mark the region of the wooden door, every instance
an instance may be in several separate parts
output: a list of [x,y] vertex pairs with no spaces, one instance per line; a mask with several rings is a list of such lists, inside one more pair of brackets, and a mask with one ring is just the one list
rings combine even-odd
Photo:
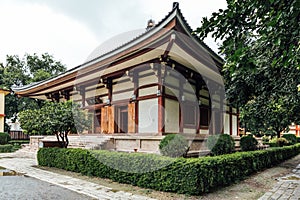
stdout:
[[129,104],[128,105],[128,133],[134,133],[136,132],[135,127],[135,103],[131,103]]

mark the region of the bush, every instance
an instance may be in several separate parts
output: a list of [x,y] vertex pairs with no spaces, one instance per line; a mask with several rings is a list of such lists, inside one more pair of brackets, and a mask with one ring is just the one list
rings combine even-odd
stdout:
[[258,142],[253,136],[254,135],[246,135],[248,136],[243,136],[240,141],[240,146],[242,151],[251,151],[256,150]]
[[264,135],[262,138],[262,143],[264,144],[268,144],[270,140],[270,136]]
[[5,153],[14,151],[13,150],[13,145],[9,144],[4,144],[6,145],[0,145],[0,153]]
[[[193,195],[199,195],[212,190],[217,187],[228,185],[242,179],[246,176],[277,164],[300,153],[300,143],[296,145],[273,149],[247,152],[241,152],[220,156],[196,158],[187,159],[181,158],[171,158],[152,154],[132,153],[131,154],[125,153],[111,152],[98,150],[92,151],[81,149],[41,148],[38,152],[37,156],[39,165],[59,168],[80,173],[84,175],[95,176],[103,178],[108,178],[114,181],[162,191],[182,193]],[[122,166],[124,170],[119,170],[109,165]],[[154,170],[148,170],[149,168]]]
[[297,143],[300,143],[300,137],[297,137]]
[[295,134],[283,134],[282,137],[288,140],[289,144],[293,145],[297,143],[297,138]]
[[188,150],[188,146],[189,148],[188,142],[184,136],[177,134],[169,134],[162,139],[159,145],[160,153],[165,156],[174,157],[179,157],[185,155]]
[[11,139],[9,134],[0,132],[0,145],[3,145],[8,144],[8,143]]
[[212,155],[218,155],[231,153],[233,152],[235,148],[235,144],[234,140],[230,135],[226,134],[221,134],[217,135],[212,135],[208,137],[207,142],[207,146],[209,150],[210,150]]
[[287,139],[280,137],[282,138],[277,138],[277,143],[279,147],[287,146],[290,145],[289,141]]
[[271,139],[268,144],[269,144],[270,147],[281,147],[290,145],[289,141],[287,139],[280,137],[282,138],[278,138],[274,137],[276,138]]

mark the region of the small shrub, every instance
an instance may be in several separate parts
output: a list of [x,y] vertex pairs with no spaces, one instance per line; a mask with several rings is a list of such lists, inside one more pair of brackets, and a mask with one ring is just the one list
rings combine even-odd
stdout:
[[210,150],[212,155],[219,155],[231,153],[234,151],[235,145],[234,139],[229,135],[227,134],[219,134],[217,135],[212,135],[208,137],[207,142],[207,146],[209,150]]
[[296,138],[295,134],[283,134],[283,136],[282,137],[288,140],[288,142],[292,145],[296,144],[297,142],[297,136]]
[[0,153],[6,153],[14,151],[13,150],[13,145],[9,144],[4,144],[6,145],[0,145]]
[[3,145],[8,144],[8,143],[11,139],[9,134],[0,132],[0,145]]
[[159,148],[162,155],[172,157],[179,157],[184,155],[187,151],[189,146],[188,147],[188,142],[184,136],[177,134],[170,134],[166,136],[161,141],[159,145]]
[[297,143],[300,143],[300,137],[297,137]]
[[285,138],[281,138],[283,137],[279,138],[278,137],[277,142],[278,146],[281,147],[286,146],[290,144],[288,140]]
[[270,140],[270,136],[264,135],[262,138],[262,143],[264,144],[268,144]]
[[248,136],[243,136],[240,141],[240,146],[242,151],[251,151],[256,150],[258,142],[253,136],[254,135],[246,135]]

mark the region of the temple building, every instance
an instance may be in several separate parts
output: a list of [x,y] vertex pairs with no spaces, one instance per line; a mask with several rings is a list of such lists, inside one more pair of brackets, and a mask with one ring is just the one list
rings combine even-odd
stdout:
[[224,61],[205,44],[197,38],[183,16],[178,3],[174,3],[171,12],[155,25],[154,20],[149,20],[146,29],[128,34],[124,42],[124,37],[121,41],[112,40],[108,48],[99,47],[91,54],[86,62],[60,75],[40,82],[14,89],[15,93],[21,97],[26,97],[56,101],[72,100],[81,104],[82,108],[93,114],[93,128],[88,133],[115,136],[135,136],[140,138],[150,136],[162,136],[169,133],[196,134],[203,135],[222,133],[238,136],[239,130],[238,109],[228,106],[225,97],[223,79],[220,72]]

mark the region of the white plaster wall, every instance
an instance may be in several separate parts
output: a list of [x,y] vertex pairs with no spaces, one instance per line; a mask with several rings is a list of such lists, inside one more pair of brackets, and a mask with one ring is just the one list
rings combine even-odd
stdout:
[[179,87],[179,80],[176,78],[172,76],[166,76],[165,82],[169,84],[170,85],[177,87]]
[[179,97],[179,90],[175,88],[169,86],[165,86],[165,90],[166,94],[174,96]]
[[183,93],[185,100],[194,101],[192,102],[197,102],[197,96],[194,94],[185,92]]
[[156,94],[158,87],[156,86],[153,87],[145,88],[139,90],[139,96],[146,96],[147,95]]
[[139,118],[138,129],[139,133],[157,133],[158,131],[158,100],[157,98],[155,99],[151,99],[147,100],[139,101]]
[[133,89],[134,87],[134,83],[130,81],[125,82],[119,83],[117,81],[117,84],[113,85],[113,92],[115,92],[128,89]]
[[224,116],[224,133],[229,134],[230,134],[230,115],[226,113]]
[[203,89],[201,90],[200,91],[200,95],[207,97],[209,97],[209,93],[208,90]]
[[196,130],[195,129],[185,128],[184,127],[183,132],[186,133],[195,134],[196,132]]
[[176,101],[168,99],[166,99],[165,102],[165,132],[172,133],[179,133],[179,103]]
[[4,101],[5,103],[5,98],[4,94],[0,94],[0,114],[4,114],[4,110],[5,106]]
[[233,114],[232,119],[232,133],[233,131],[232,135],[237,136],[237,116],[234,116]]
[[142,77],[144,78],[139,78],[139,86],[147,85],[150,84],[154,83],[158,83],[158,79],[157,76],[153,75],[149,75],[151,76]]
[[209,130],[207,129],[200,129],[200,134],[209,134]]
[[112,95],[112,99],[113,101],[124,100],[128,100],[129,103],[131,97],[133,93],[133,91],[129,91],[127,92],[126,92],[115,94]]
[[200,98],[202,106],[203,105],[204,105],[208,106],[209,104],[209,100],[204,98]]

